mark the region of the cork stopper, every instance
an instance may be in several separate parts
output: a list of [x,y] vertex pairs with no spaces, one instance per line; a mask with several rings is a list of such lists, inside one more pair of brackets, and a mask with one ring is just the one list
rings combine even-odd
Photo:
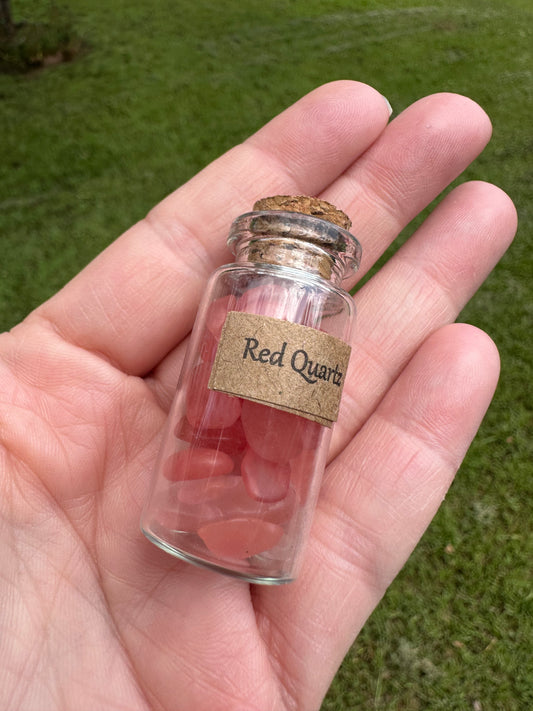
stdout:
[[315,197],[306,196],[300,195],[296,196],[284,195],[278,195],[261,199],[256,202],[253,207],[254,211],[268,211],[273,210],[291,212],[297,212],[326,220],[346,230],[351,228],[351,221],[345,213],[330,203]]

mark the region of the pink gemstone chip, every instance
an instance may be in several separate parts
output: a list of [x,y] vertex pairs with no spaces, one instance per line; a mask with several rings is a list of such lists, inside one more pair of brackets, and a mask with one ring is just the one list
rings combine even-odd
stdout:
[[163,470],[164,476],[168,479],[176,481],[180,480],[203,479],[210,477],[228,474],[233,470],[234,464],[233,459],[227,454],[221,451],[204,448],[190,448],[171,454],[163,464]]
[[183,441],[191,443],[195,447],[203,447],[213,449],[219,449],[233,457],[243,453],[246,447],[246,441],[242,425],[240,419],[236,420],[231,426],[220,429],[207,429],[203,428],[195,429],[184,416],[178,423],[175,430],[175,436]]
[[211,553],[222,559],[244,559],[271,549],[279,543],[283,534],[283,529],[276,524],[255,518],[235,518],[207,524],[199,529],[198,533]]
[[306,421],[296,415],[272,408],[265,405],[243,400],[241,418],[246,438],[249,445],[258,455],[264,459],[275,462],[286,462],[299,454],[303,447]]
[[241,467],[242,476],[248,494],[255,500],[272,503],[280,501],[285,498],[289,489],[291,469],[289,463],[270,461],[262,458],[253,449],[248,449],[244,456]]

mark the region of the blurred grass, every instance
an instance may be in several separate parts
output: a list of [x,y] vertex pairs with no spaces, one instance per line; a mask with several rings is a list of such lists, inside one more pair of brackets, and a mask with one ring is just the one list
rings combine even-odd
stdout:
[[[520,711],[533,708],[531,677],[532,594],[531,586],[532,412],[532,299],[531,116],[532,103],[531,6],[526,0],[413,3],[408,2],[335,0],[213,1],[70,0],[67,7],[89,49],[79,60],[23,76],[0,76],[0,240],[0,326],[7,329],[57,289],[115,237],[166,194],[308,90],[336,78],[353,78],[372,84],[387,96],[397,113],[421,96],[438,90],[469,94],[486,109],[495,124],[492,144],[462,178],[494,181],[511,195],[520,211],[520,237],[460,317],[489,331],[502,355],[502,376],[496,398],[449,495],[424,538],[346,658],[323,705],[323,711],[354,709]],[[12,1],[15,20],[37,20],[48,11],[49,2]],[[419,218],[402,236],[404,240],[420,222]]]

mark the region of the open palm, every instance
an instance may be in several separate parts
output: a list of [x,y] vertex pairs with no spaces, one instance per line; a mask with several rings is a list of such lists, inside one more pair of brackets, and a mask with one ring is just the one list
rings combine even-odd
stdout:
[[0,340],[0,559],[0,707],[12,711],[151,709],[194,711],[310,711],[317,709],[349,645],[426,528],[441,501],[491,399],[498,375],[498,355],[489,337],[472,327],[452,322],[500,257],[515,233],[515,214],[511,202],[499,189],[484,183],[465,183],[451,192],[405,245],[357,294],[358,319],[349,374],[303,569],[297,582],[278,588],[254,586],[175,560],[146,541],[138,529],[140,512],[199,297],[209,273],[229,258],[224,239],[232,218],[250,209],[255,199],[274,193],[317,194],[348,212],[363,247],[363,275],[408,222],[474,159],[490,136],[490,122],[478,106],[464,97],[440,94],[420,100],[388,124],[387,104],[375,90],[354,82],[335,82],[312,92],[170,196],[103,253],[58,294]]

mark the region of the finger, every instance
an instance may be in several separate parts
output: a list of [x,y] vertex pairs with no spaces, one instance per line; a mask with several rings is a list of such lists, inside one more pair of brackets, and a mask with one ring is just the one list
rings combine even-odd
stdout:
[[357,437],[330,466],[323,488],[303,571],[296,583],[281,591],[256,590],[256,607],[264,634],[274,643],[278,658],[284,659],[283,673],[292,696],[300,698],[301,708],[316,708],[353,639],[420,538],[441,502],[490,402],[498,378],[499,360],[494,345],[487,336],[473,327],[456,324],[441,329],[425,342]]
[[143,374],[152,369],[170,349],[189,332],[199,297],[209,274],[223,261],[230,261],[225,242],[230,222],[239,214],[249,210],[257,198],[277,192],[319,192],[348,167],[376,138],[388,122],[388,109],[383,97],[371,87],[355,82],[336,82],[315,90],[272,121],[242,145],[228,152],[164,201],[102,254],[61,292],[38,311],[38,316],[47,319],[66,340],[102,355],[128,373]]
[[404,227],[471,163],[485,146],[491,135],[491,124],[485,112],[472,100],[456,94],[436,94],[419,100],[399,115],[387,128],[365,154],[325,191],[324,197],[335,204],[343,205],[353,219],[352,231],[363,243],[363,256],[357,279],[361,278]]
[[516,211],[509,197],[495,186],[480,182],[462,184],[446,197],[422,226],[395,255],[355,296],[358,313],[350,366],[344,390],[339,419],[335,427],[330,452],[332,457],[346,445],[376,406],[419,345],[436,329],[455,320],[464,306],[487,277],[511,242],[516,230]]

